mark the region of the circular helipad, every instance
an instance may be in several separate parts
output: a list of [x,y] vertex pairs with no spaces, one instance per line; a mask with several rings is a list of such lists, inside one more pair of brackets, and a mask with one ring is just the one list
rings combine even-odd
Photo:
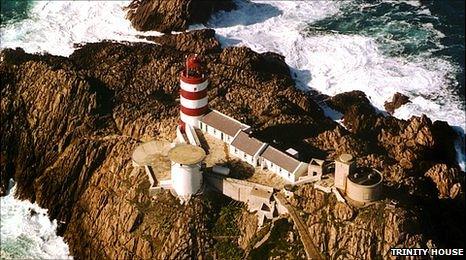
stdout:
[[160,141],[151,141],[139,145],[133,152],[132,157],[133,162],[138,165],[141,166],[159,164],[162,162],[168,161],[166,158],[167,151],[170,149],[170,144]]
[[205,151],[201,148],[200,147],[187,144],[180,144],[171,149],[168,153],[168,156],[171,161],[177,163],[181,164],[190,165],[195,164],[200,162],[204,159],[206,155]]

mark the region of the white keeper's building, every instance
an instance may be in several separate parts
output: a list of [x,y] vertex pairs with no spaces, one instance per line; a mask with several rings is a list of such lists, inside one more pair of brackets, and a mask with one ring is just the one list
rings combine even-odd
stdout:
[[307,176],[308,164],[300,161],[290,154],[281,151],[271,146],[267,143],[261,141],[255,138],[250,135],[251,127],[233,118],[214,110],[212,110],[199,119],[199,124],[198,128],[203,132],[208,134],[228,144],[229,144],[229,153],[255,167],[260,167],[263,169],[267,169],[277,174],[287,181],[293,183],[299,180],[299,176]]
[[268,169],[277,174],[281,177],[289,182],[293,183],[297,181],[300,176],[307,174],[308,168],[308,164],[300,161],[296,159],[292,156],[285,153],[269,145],[263,152],[261,155],[261,162],[260,164],[263,169]]
[[235,136],[240,130],[247,131],[251,127],[238,121],[230,117],[215,110],[212,110],[209,112],[200,119],[198,128],[202,131],[228,144],[230,144]]

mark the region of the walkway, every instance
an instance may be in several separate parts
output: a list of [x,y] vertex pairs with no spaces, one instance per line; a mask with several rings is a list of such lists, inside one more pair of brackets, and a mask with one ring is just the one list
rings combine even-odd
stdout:
[[286,199],[281,193],[275,193],[275,199],[283,205],[288,211],[296,226],[308,258],[309,259],[319,259],[317,260],[323,259],[313,242],[306,226],[301,219],[296,211],[293,207]]

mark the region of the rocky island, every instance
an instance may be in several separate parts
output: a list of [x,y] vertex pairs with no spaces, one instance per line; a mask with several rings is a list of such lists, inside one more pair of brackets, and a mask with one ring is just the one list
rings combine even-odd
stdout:
[[[275,53],[257,53],[245,47],[221,47],[213,30],[206,29],[146,38],[154,43],[99,42],[82,45],[68,58],[44,54],[28,54],[20,49],[4,49],[0,55],[1,101],[1,193],[5,194],[9,178],[16,180],[18,198],[32,201],[49,210],[50,218],[60,220],[59,233],[65,237],[73,256],[79,259],[97,258],[108,259],[174,259],[207,258],[235,259],[252,258],[306,258],[298,233],[289,217],[284,217],[258,228],[257,218],[242,205],[214,192],[207,192],[182,205],[167,191],[153,198],[147,191],[149,184],[144,171],[133,169],[130,152],[141,142],[157,139],[173,140],[179,117],[179,87],[178,76],[187,54],[198,53],[206,63],[210,82],[208,92],[209,106],[246,123],[254,129],[254,136],[283,147],[297,147],[305,158],[316,156],[331,161],[343,153],[354,154],[358,166],[378,169],[383,174],[383,195],[381,200],[362,207],[338,202],[335,197],[317,190],[311,185],[296,186],[290,204],[298,210],[322,257],[334,259],[369,259],[392,258],[389,248],[464,248],[465,237],[464,176],[456,160],[455,141],[458,134],[444,121],[432,121],[425,116],[400,120],[374,108],[363,92],[353,91],[325,98],[328,107],[343,114],[342,126],[325,116],[313,93],[298,90],[283,57]],[[137,29],[179,30],[196,19],[173,26],[154,18],[149,28],[144,21],[155,9],[142,8],[144,18],[133,5],[130,19],[142,25]],[[141,1],[146,4],[162,1]]]

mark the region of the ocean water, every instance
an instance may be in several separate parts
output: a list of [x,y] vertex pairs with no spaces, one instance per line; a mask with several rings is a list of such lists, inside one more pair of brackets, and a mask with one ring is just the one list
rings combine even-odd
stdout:
[[63,238],[56,235],[57,221],[48,219],[47,210],[41,208],[36,204],[31,203],[28,201],[21,201],[14,198],[15,187],[13,187],[8,195],[0,198],[1,213],[0,232],[0,259],[73,259],[69,254],[69,249]]
[[[413,101],[396,110],[395,117],[407,119],[413,115],[425,114],[435,120],[444,120],[457,129],[463,137],[457,144],[458,160],[464,169],[464,133],[466,128],[464,78],[464,0],[414,1],[270,1],[254,1],[236,0],[239,9],[229,12],[218,12],[206,25],[193,25],[190,29],[213,27],[223,46],[247,46],[258,52],[272,51],[282,54],[290,66],[298,88],[317,91],[331,95],[352,90],[363,90],[376,108],[383,110],[383,104],[397,92],[407,95]],[[136,32],[125,18],[124,6],[130,1],[25,1],[1,0],[0,48],[23,48],[28,52],[47,52],[52,54],[66,56],[70,55],[79,43],[100,41],[105,39],[120,41],[142,41],[140,35],[159,35],[158,32]],[[44,241],[54,240],[53,247],[60,247],[59,255],[67,256],[67,245],[60,242],[60,238],[51,236],[44,240],[41,232],[26,232],[21,236],[12,231],[3,234],[4,221],[11,219],[25,219],[23,224],[32,230],[43,223],[48,231],[56,229],[53,223],[36,216],[30,218],[26,204],[8,196],[2,199],[2,253],[20,257],[29,256],[46,258],[51,257]],[[10,206],[4,208],[5,199]],[[38,208],[37,212],[47,213]]]
[[[305,90],[314,90],[330,95],[353,90],[364,91],[374,106],[384,111],[384,105],[397,91],[410,97],[411,102],[396,110],[394,116],[404,119],[425,114],[434,120],[445,120],[458,131],[461,137],[457,142],[458,161],[464,171],[465,166],[464,147],[464,130],[466,129],[464,79],[464,2],[455,0],[423,3],[418,1],[256,1],[252,4],[245,1],[237,1],[240,8],[231,12],[223,12],[214,16],[206,26],[215,28],[223,45],[245,45],[259,52],[272,51],[282,54],[291,68],[298,87]],[[204,27],[200,25],[192,28]]]
[[[87,42],[96,42],[104,40],[127,41],[145,41],[138,37],[138,35],[161,35],[161,33],[153,32],[141,33],[132,28],[130,23],[125,17],[125,13],[123,9],[130,1],[53,1],[33,1],[28,5],[21,5],[22,9],[14,9],[18,11],[7,12],[2,9],[2,24],[0,28],[1,36],[0,48],[12,48],[21,47],[26,51],[32,53],[41,53],[46,52],[52,54],[64,56],[68,56],[76,49],[76,44]],[[0,0],[2,1],[19,3],[23,0],[14,1],[10,0]]]

